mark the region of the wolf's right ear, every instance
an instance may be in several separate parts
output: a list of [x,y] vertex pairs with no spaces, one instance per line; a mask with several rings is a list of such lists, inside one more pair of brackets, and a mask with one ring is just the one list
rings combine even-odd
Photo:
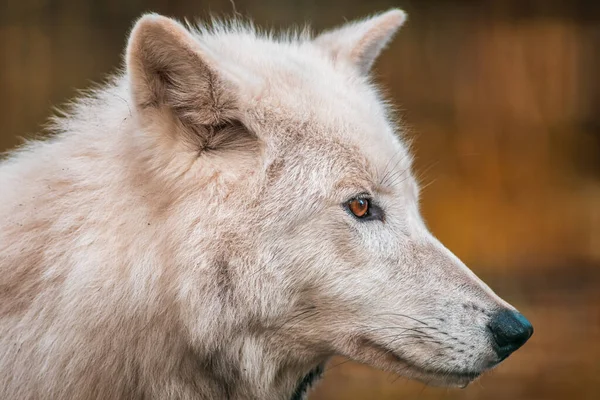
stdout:
[[181,24],[167,17],[151,14],[142,17],[136,24],[131,33],[128,43],[126,55],[126,63],[132,97],[137,111],[142,117],[154,115],[158,112],[169,112],[179,121],[188,132],[193,132],[194,140],[204,147],[214,134],[214,128],[235,119],[235,91],[232,83],[225,80],[218,73],[214,62],[205,54],[196,38]]
[[406,20],[406,13],[398,9],[393,9],[363,20],[348,23],[342,26],[318,35],[314,40],[315,44],[328,52],[334,62],[344,62],[356,66],[362,74],[368,73],[379,54]]

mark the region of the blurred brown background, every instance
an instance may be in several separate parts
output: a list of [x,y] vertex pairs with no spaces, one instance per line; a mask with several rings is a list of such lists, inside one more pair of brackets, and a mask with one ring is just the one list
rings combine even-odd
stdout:
[[[536,329],[533,339],[502,365],[465,390],[434,389],[342,360],[334,360],[312,399],[600,399],[600,135],[600,1],[507,0],[499,1],[362,1],[235,0],[237,11],[253,17],[262,27],[283,27],[310,22],[317,30],[394,6],[408,10],[409,22],[377,64],[375,74],[401,110],[414,144],[424,186],[423,211],[434,233],[499,293],[525,313]],[[143,11],[154,11],[181,18],[206,17],[209,13],[232,14],[230,0],[2,0],[0,7],[0,151],[16,147],[22,137],[32,137],[52,112],[51,107],[61,104],[94,81],[100,81],[118,66],[129,26]]]

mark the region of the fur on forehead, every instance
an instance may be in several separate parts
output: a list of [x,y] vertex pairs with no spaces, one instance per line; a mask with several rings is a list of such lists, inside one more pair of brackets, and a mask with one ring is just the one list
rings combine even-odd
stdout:
[[272,115],[278,112],[289,117],[291,109],[295,118],[302,120],[320,116],[331,122],[331,126],[339,127],[340,123],[351,124],[351,116],[366,122],[374,116],[384,117],[384,105],[369,77],[369,70],[378,55],[405,20],[405,14],[399,10],[391,10],[376,16],[349,23],[315,36],[307,28],[275,34],[271,32],[262,32],[251,23],[238,20],[221,21],[213,20],[211,26],[200,25],[190,28],[202,48],[214,61],[219,72],[238,87],[240,98],[249,109],[257,108]]
[[[284,120],[292,120],[299,125],[317,123],[321,129],[316,133],[331,136],[340,135],[350,140],[368,152],[368,147],[374,147],[373,151],[379,151],[384,147],[383,156],[394,157],[401,153],[402,162],[397,165],[401,168],[409,168],[410,158],[408,151],[398,142],[389,121],[387,106],[370,79],[369,70],[377,57],[406,19],[406,15],[401,10],[391,10],[375,16],[352,22],[316,35],[312,34],[308,28],[284,32],[277,35],[271,32],[262,32],[250,22],[213,20],[211,27],[200,25],[191,29],[201,45],[217,62],[219,70],[240,88],[240,98],[251,114],[258,116],[267,115],[271,123],[279,117]],[[246,121],[250,124],[256,121]]]
[[316,136],[339,139],[343,142],[359,147],[367,159],[371,158],[368,153],[378,154],[381,160],[402,152],[404,162],[408,161],[407,151],[397,139],[389,120],[386,105],[370,80],[368,72],[375,59],[404,21],[406,16],[401,10],[392,10],[363,20],[346,24],[313,37],[307,29],[277,34],[260,32],[252,23],[235,20],[223,22],[213,20],[212,25],[184,26],[171,19],[155,15],[142,16],[132,31],[127,52],[127,62],[134,100],[143,113],[163,101],[187,129],[202,136],[202,146],[215,149],[216,128],[228,121],[237,120],[258,136],[267,139],[275,136],[285,142],[287,136]]

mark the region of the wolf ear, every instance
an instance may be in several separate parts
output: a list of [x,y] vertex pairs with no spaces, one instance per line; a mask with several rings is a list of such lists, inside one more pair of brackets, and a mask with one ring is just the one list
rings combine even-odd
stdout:
[[315,43],[327,51],[335,61],[349,62],[357,66],[363,74],[368,73],[375,60],[383,49],[406,20],[406,15],[404,11],[397,9],[393,9],[364,20],[348,23],[338,28],[322,33],[314,39]]
[[138,112],[143,118],[165,111],[170,112],[201,145],[205,146],[214,134],[214,128],[234,119],[235,92],[232,83],[225,80],[217,72],[214,63],[203,51],[194,36],[181,24],[167,17],[151,14],[142,17],[136,24],[131,33],[128,43],[126,55],[126,63],[132,97]]

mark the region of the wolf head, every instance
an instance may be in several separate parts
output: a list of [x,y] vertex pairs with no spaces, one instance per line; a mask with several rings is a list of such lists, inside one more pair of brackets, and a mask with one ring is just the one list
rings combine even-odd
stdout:
[[238,374],[267,374],[255,367],[270,361],[306,369],[336,354],[433,384],[463,386],[504,359],[528,339],[533,330],[526,318],[497,296],[429,232],[418,210],[419,187],[411,171],[411,156],[381,97],[368,76],[373,62],[406,18],[402,11],[393,10],[311,37],[307,32],[275,38],[241,23],[219,24],[212,28],[188,28],[168,18],[149,14],[138,21],[131,34],[126,55],[126,73],[136,130],[135,138],[146,178],[161,197],[154,208],[164,241],[173,250],[167,261],[173,273],[171,284],[181,307],[181,317],[194,343],[206,351],[230,348],[243,366]]

